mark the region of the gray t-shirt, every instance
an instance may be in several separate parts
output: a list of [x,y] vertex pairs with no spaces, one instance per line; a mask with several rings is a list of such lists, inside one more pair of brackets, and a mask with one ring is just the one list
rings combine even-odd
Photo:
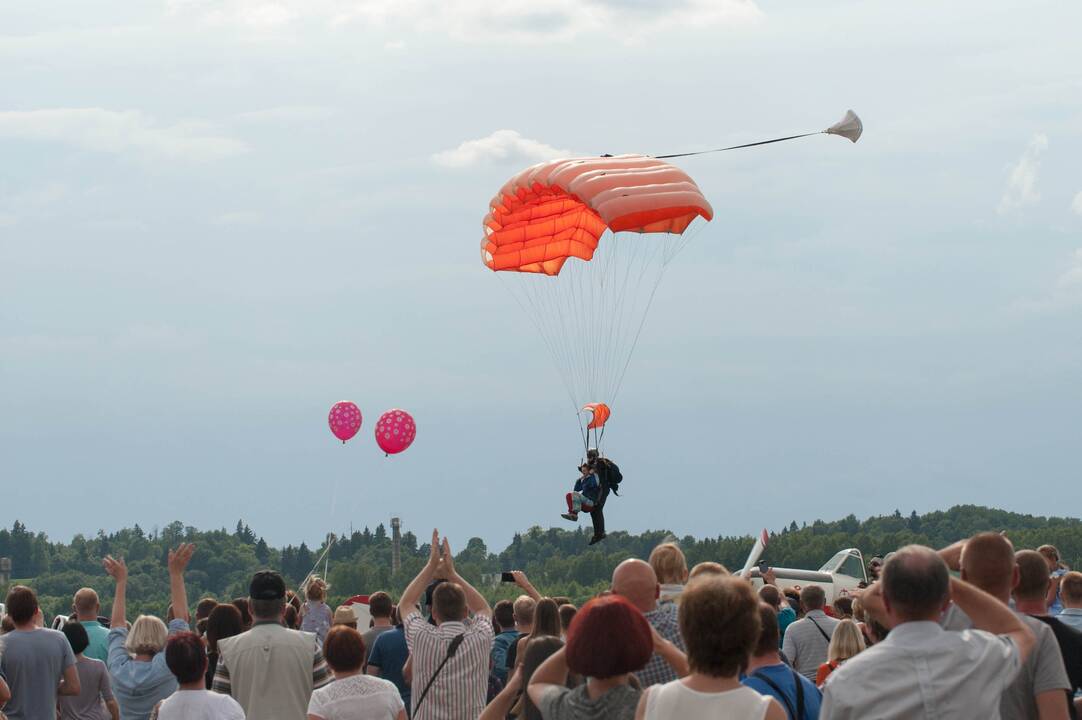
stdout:
[[[1036,643],[1014,682],[1002,694],[1000,707],[1001,717],[1005,720],[1039,720],[1036,695],[1053,690],[1067,691],[1070,686],[1063,659],[1054,633],[1048,625],[1027,615],[1015,612],[1017,616],[1032,630],[1036,638]],[[959,607],[952,605],[944,615],[941,624],[946,630],[960,630],[972,628],[972,621]]]
[[13,631],[0,638],[0,674],[6,681],[13,696],[4,709],[9,720],[55,720],[57,690],[65,669],[75,664],[75,658],[66,636],[56,630],[38,629],[30,631]]
[[642,692],[627,685],[615,687],[596,699],[590,699],[584,684],[572,689],[556,686],[548,688],[542,696],[538,708],[545,720],[633,720],[640,697]]
[[373,626],[362,634],[363,641],[365,649],[365,662],[367,663],[376,640],[383,633],[394,629],[394,626],[378,627]]
[[114,699],[107,669],[104,662],[84,657],[78,659],[76,665],[81,688],[79,696],[60,696],[59,701],[61,712],[61,720],[109,720],[111,716],[106,710],[103,703]]

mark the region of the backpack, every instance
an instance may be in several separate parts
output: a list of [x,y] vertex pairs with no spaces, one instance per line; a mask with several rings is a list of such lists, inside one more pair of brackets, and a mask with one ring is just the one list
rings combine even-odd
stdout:
[[620,495],[617,491],[622,480],[622,474],[616,464],[607,458],[599,458],[599,477],[615,494]]

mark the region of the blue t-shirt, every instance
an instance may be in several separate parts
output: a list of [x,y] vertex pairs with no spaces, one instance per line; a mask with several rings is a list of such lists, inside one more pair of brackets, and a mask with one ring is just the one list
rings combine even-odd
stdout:
[[89,645],[83,653],[85,657],[102,661],[103,663],[108,661],[108,634],[109,630],[96,620],[92,621],[79,621],[86,631],[89,639]]
[[[783,708],[793,707],[794,712],[798,706],[795,681],[801,682],[803,689],[805,711],[803,717],[797,720],[818,720],[822,696],[820,690],[810,681],[783,663],[774,665],[759,668],[751,675],[742,677],[742,683],[763,695],[774,697]],[[767,683],[754,675],[763,674],[782,690],[784,698],[780,695]]]
[[599,496],[600,486],[597,475],[592,473],[584,478],[580,477],[576,482],[574,488],[575,491],[596,502]]
[[399,626],[391,630],[383,633],[377,637],[368,659],[368,664],[379,668],[379,677],[390,681],[397,687],[406,707],[410,708],[411,696],[410,686],[405,682],[402,671],[409,654],[403,628]]
[[13,696],[3,710],[11,720],[55,720],[56,714],[57,690],[64,671],[75,663],[75,658],[66,636],[57,631],[45,628],[27,631],[16,630],[4,635],[0,642],[2,649],[0,656],[0,677],[4,677]]
[[779,634],[779,649],[782,645],[786,628],[791,624],[796,621],[797,617],[796,611],[785,601],[778,614]]
[[494,637],[490,658],[493,664],[493,673],[505,684],[508,677],[507,658],[510,647],[516,643],[521,634],[516,630],[512,629],[501,632]]
[[[128,627],[115,627],[110,629],[108,637],[109,653],[107,665],[112,682],[114,695],[120,705],[120,720],[146,720],[157,703],[173,694],[178,688],[177,680],[166,665],[164,651],[156,653],[150,661],[136,661],[124,647],[128,633]],[[169,635],[188,630],[188,624],[179,618],[168,623]]]
[[[1057,586],[1057,591],[1054,599],[1052,603],[1049,607],[1049,614],[1056,617],[1064,608],[1062,601],[1060,589]],[[1060,568],[1058,568],[1051,573],[1051,577],[1059,579],[1066,574],[1067,570]]]

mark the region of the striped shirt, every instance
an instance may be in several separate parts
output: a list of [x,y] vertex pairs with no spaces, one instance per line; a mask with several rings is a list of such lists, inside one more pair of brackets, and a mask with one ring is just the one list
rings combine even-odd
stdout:
[[[645,613],[645,617],[663,638],[670,641],[682,651],[687,650],[679,629],[677,604],[670,602],[664,602],[659,604],[655,610]],[[676,672],[660,654],[654,653],[644,668],[635,674],[641,685],[644,689],[652,685],[667,683],[677,679]]]
[[783,641],[783,652],[790,660],[795,670],[810,680],[815,681],[819,666],[827,661],[830,640],[836,627],[840,621],[826,615],[822,609],[808,611],[803,619],[795,621],[787,627]]
[[[418,720],[476,720],[485,708],[490,657],[494,634],[491,618],[488,614],[479,614],[460,622],[445,622],[438,626],[430,625],[419,612],[414,611],[404,619],[404,629],[413,664],[412,701],[412,717]],[[464,635],[463,640],[454,657],[450,659],[439,674],[423,704],[419,716],[417,703],[433,675],[446,657],[450,643],[457,635]]]

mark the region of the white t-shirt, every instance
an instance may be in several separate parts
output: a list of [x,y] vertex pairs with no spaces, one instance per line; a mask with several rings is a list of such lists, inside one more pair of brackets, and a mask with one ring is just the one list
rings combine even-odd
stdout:
[[680,679],[666,684],[653,686],[648,689],[645,717],[649,720],[662,720],[668,718],[683,718],[689,720],[728,718],[732,720],[763,720],[771,702],[771,697],[761,695],[753,689],[743,686],[723,692],[711,693],[696,691],[686,687]]
[[395,720],[404,709],[404,705],[397,687],[388,680],[372,676],[358,674],[335,681],[324,687],[313,691],[307,713],[326,720]]
[[241,706],[231,696],[204,690],[179,690],[161,702],[152,717],[158,720],[245,720],[245,714]]

